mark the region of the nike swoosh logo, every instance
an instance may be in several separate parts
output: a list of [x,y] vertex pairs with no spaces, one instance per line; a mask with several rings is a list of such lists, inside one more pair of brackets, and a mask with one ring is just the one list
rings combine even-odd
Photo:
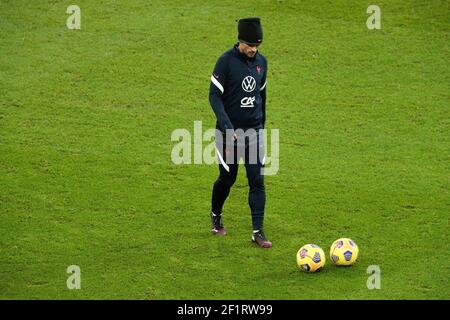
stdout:
[[218,79],[219,77],[220,76],[216,76],[218,75],[213,74],[214,77]]

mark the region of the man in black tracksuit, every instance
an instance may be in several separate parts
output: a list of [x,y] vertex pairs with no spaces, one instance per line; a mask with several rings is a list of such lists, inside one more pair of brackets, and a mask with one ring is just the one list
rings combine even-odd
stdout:
[[263,168],[265,159],[264,152],[264,143],[260,129],[264,129],[265,121],[267,59],[258,52],[258,46],[262,43],[263,33],[259,18],[248,18],[239,20],[238,27],[238,36],[239,42],[231,49],[227,51],[218,59],[211,77],[209,100],[217,119],[216,128],[216,150],[218,154],[220,174],[213,186],[212,199],[212,233],[223,236],[227,233],[222,222],[222,211],[223,205],[237,176],[239,159],[243,157],[246,169],[249,187],[249,193],[248,200],[251,211],[253,229],[252,240],[261,247],[266,248],[272,247],[272,243],[268,241],[263,231],[265,196]]

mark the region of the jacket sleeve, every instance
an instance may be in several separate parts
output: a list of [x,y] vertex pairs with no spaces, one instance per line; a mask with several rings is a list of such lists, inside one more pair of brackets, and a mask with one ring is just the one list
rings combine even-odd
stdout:
[[260,90],[260,94],[262,101],[262,115],[263,113],[262,124],[263,128],[265,128],[266,116],[266,96],[267,72],[267,59],[264,72],[264,75],[261,82],[262,84]]
[[216,64],[213,72],[211,76],[210,88],[209,95],[209,101],[214,112],[216,116],[220,129],[224,132],[228,129],[234,129],[232,124],[227,113],[226,113],[223,101],[224,88],[226,87],[227,76],[228,72],[228,65],[226,57],[222,55],[219,59]]

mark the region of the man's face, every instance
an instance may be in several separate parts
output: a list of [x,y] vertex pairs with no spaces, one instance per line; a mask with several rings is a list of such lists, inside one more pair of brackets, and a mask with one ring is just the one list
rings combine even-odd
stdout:
[[239,43],[239,47],[242,53],[243,53],[249,58],[254,58],[258,50],[259,44],[256,44],[252,45],[241,42]]

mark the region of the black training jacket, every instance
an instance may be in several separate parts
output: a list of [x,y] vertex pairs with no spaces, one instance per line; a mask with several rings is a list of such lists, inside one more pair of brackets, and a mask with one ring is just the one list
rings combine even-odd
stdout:
[[216,127],[224,132],[227,129],[246,129],[253,128],[255,129],[264,128],[265,120],[267,59],[258,52],[253,59],[249,59],[238,50],[237,44],[233,48],[227,51],[218,59],[211,77],[209,100],[217,119]]

